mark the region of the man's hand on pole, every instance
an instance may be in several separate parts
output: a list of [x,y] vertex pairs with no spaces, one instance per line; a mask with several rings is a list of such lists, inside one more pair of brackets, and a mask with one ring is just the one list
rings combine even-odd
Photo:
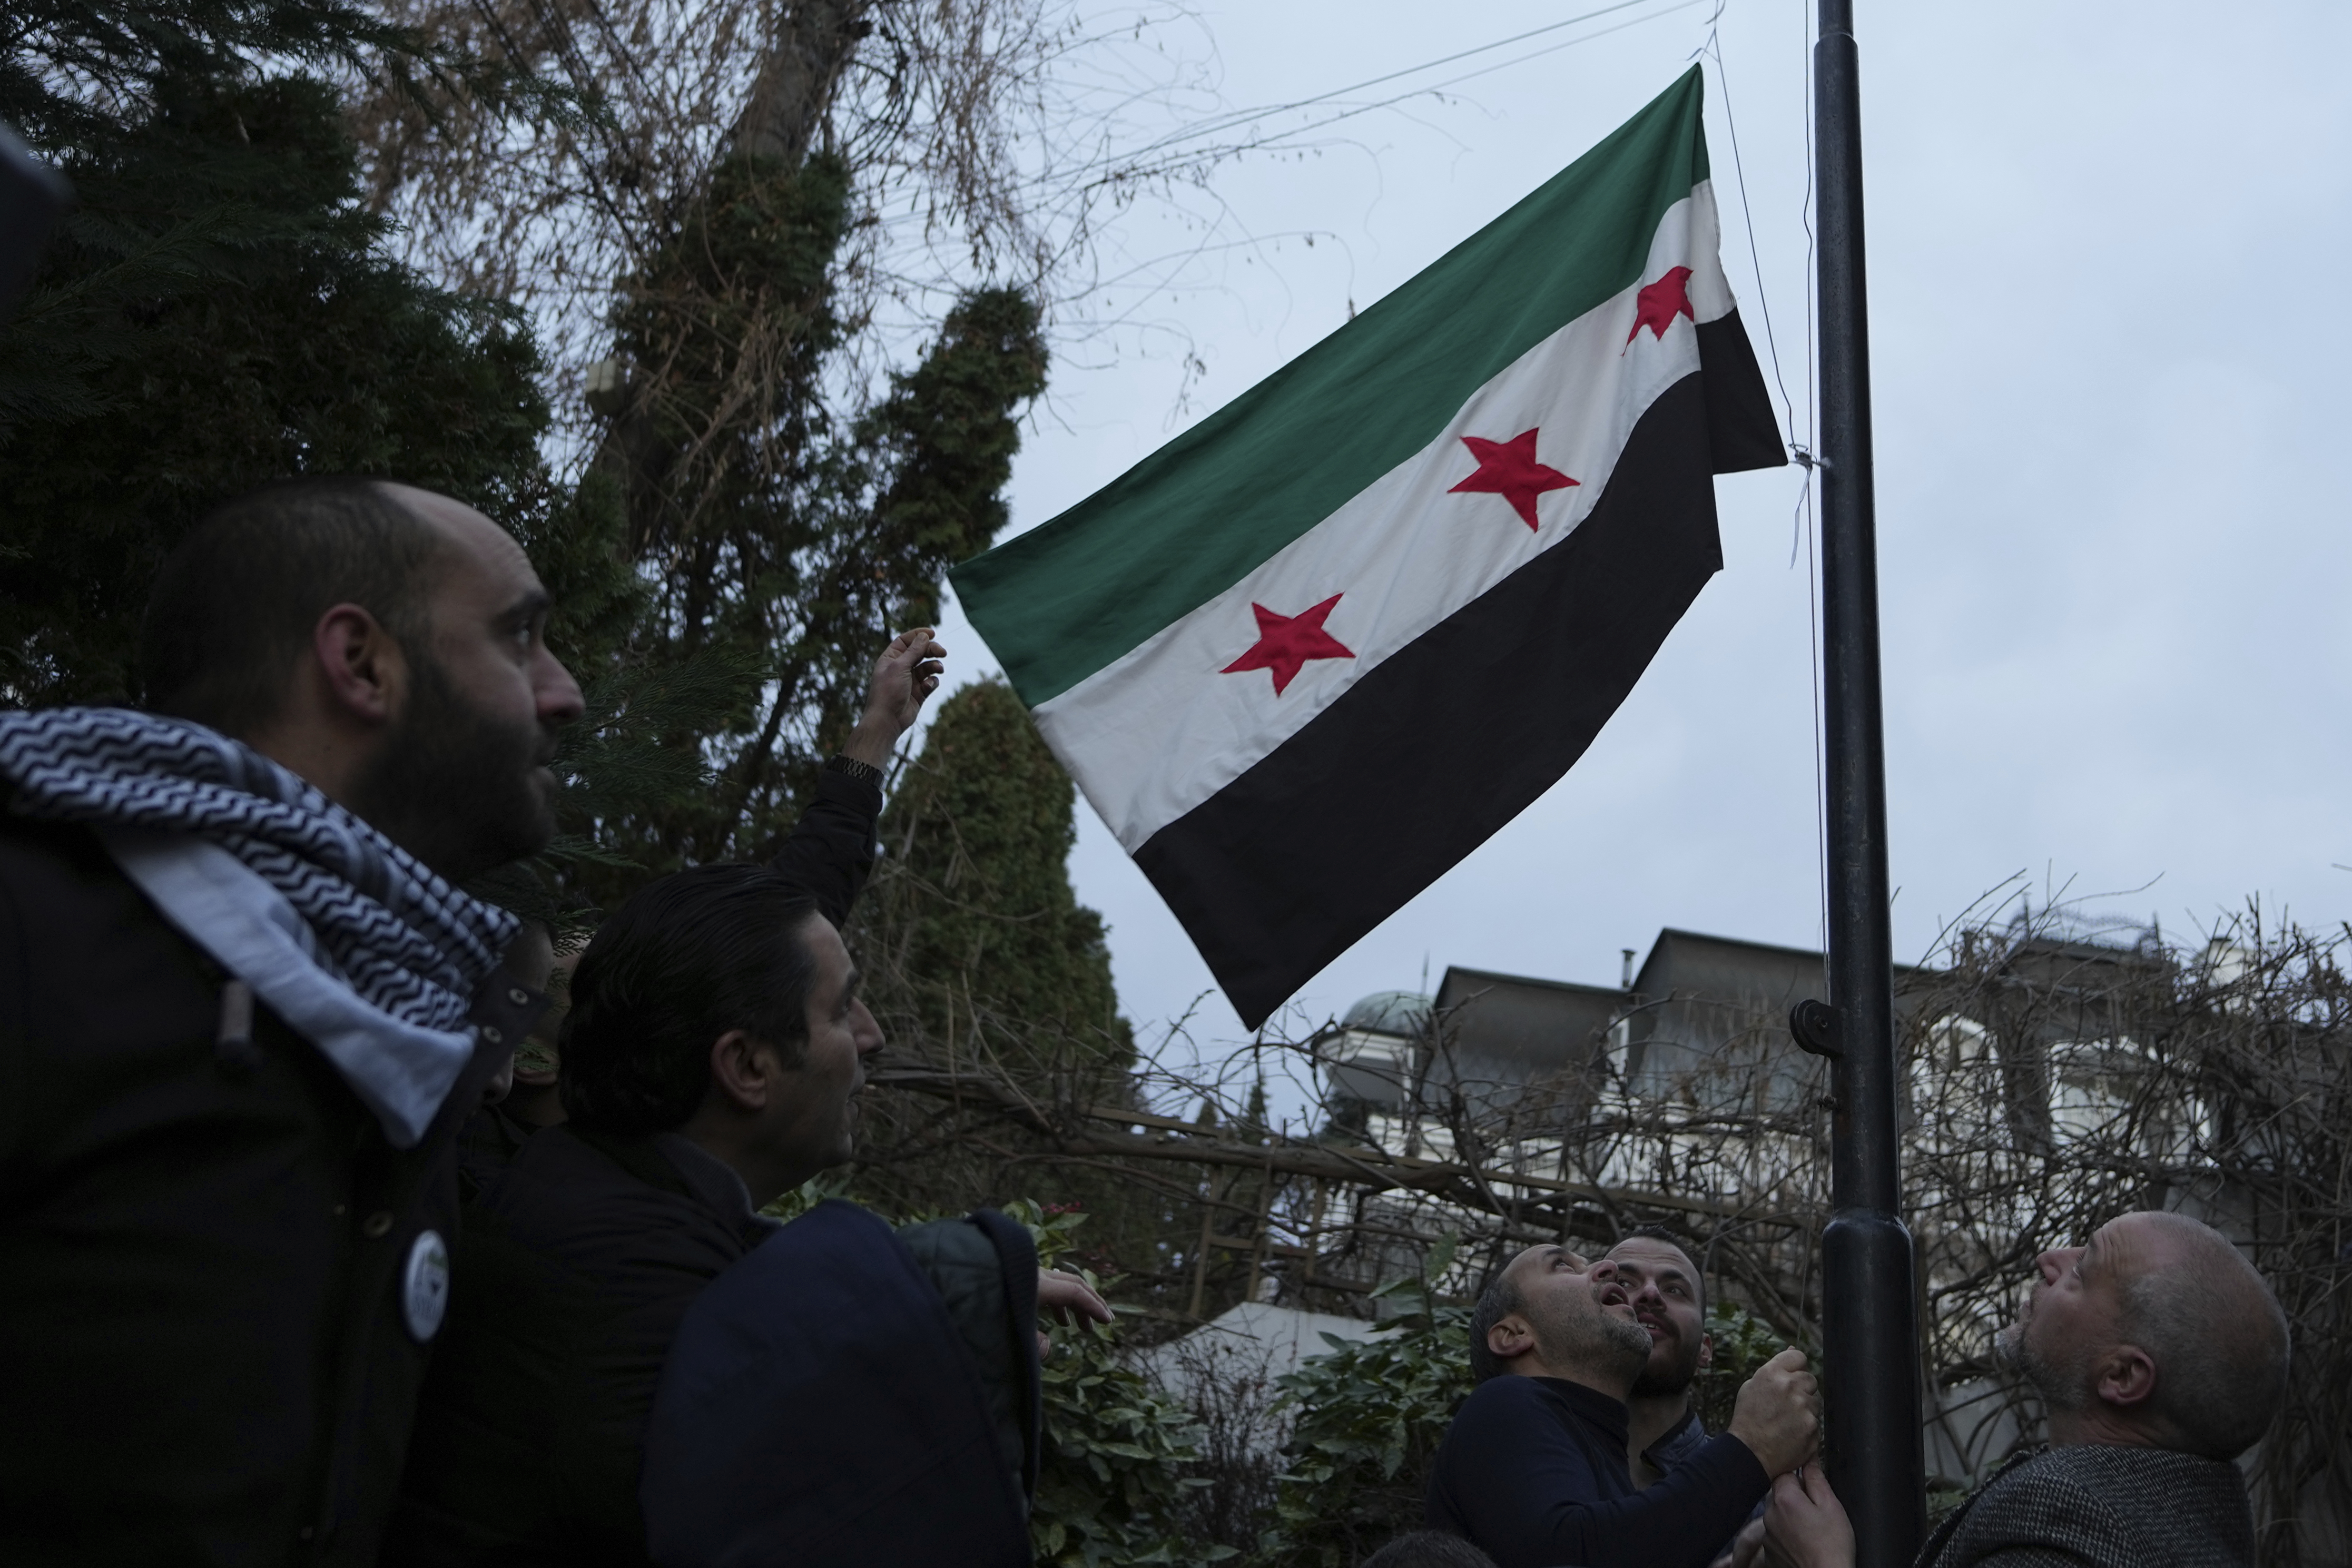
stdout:
[[1766,1544],[1766,1525],[1763,1518],[1759,1517],[1750,1521],[1734,1540],[1733,1544],[1715,1559],[1709,1568],[1756,1568],[1763,1562]]
[[876,662],[863,716],[842,749],[842,755],[879,768],[887,766],[900,738],[913,726],[926,699],[940,685],[946,648],[935,640],[932,627],[917,627],[897,636]]
[[1765,1561],[1772,1568],[1855,1568],[1855,1539],[1851,1521],[1819,1466],[1809,1466],[1776,1479],[1765,1514]]
[[1780,1352],[1757,1371],[1738,1391],[1729,1431],[1750,1448],[1769,1476],[1782,1476],[1811,1461],[1818,1448],[1820,1420],[1818,1381],[1808,1369],[1803,1353],[1792,1347]]

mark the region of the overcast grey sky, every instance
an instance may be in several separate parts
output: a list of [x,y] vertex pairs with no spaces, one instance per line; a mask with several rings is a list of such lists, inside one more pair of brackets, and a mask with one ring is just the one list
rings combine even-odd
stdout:
[[[2352,99],[2341,78],[2352,7],[2332,5],[1860,4],[1895,921],[1898,956],[1923,954],[1943,922],[2015,872],[2080,893],[2152,886],[2104,906],[2174,928],[2210,922],[2249,898],[2322,925],[2352,915],[2351,840],[2337,797],[2351,753],[2344,482],[2347,321],[2336,298],[2347,253]],[[1726,563],[1580,766],[1514,823],[1307,985],[1297,1006],[1319,1019],[1368,991],[1432,983],[1448,963],[1602,984],[1664,925],[1810,947],[1821,935],[1807,569],[1790,566],[1798,470],[1718,480]],[[1213,190],[1263,250],[1234,249],[1150,314],[1181,329],[1205,365],[1188,418],[1226,402],[1492,218],[1665,88],[1708,35],[1704,4],[1528,59],[1562,34],[1464,64],[1516,61],[1433,99],[1355,118],[1318,155],[1226,165]],[[1228,102],[1295,99],[1592,9],[1598,5],[1255,1],[1202,11]],[[1805,0],[1730,0],[1718,21],[1768,304],[1802,435],[1807,331]],[[1051,518],[1178,433],[1179,362],[1164,338],[1060,366],[1013,476],[1014,529]],[[1075,883],[1108,919],[1121,1002],[1147,1035],[1210,990],[1193,1030],[1204,1049],[1244,1037],[1186,936],[1083,803]],[[1728,272],[1760,357],[1767,351],[1718,75],[1710,64],[1706,110]],[[994,669],[977,636],[950,614],[958,680]]]

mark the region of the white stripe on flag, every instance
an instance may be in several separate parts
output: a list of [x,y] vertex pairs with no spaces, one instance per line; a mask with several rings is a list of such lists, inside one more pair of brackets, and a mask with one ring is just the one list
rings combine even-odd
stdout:
[[[1697,320],[1714,321],[1734,308],[1717,257],[1717,220],[1709,183],[1702,183],[1662,217],[1641,280],[1539,342],[1473,395],[1440,434],[1223,593],[1034,712],[1044,737],[1130,853],[1297,733],[1364,674],[1569,536],[1599,500],[1636,421],[1667,388],[1700,368],[1693,319],[1676,315],[1662,339],[1645,329],[1629,344],[1639,290],[1678,265],[1691,267],[1687,296]],[[1462,437],[1504,442],[1537,429],[1537,460],[1579,482],[1537,497],[1539,528],[1531,531],[1502,494],[1449,492],[1480,466]],[[1323,629],[1354,655],[1307,662],[1279,695],[1265,670],[1223,673],[1260,638],[1254,605],[1290,618],[1337,594]]]

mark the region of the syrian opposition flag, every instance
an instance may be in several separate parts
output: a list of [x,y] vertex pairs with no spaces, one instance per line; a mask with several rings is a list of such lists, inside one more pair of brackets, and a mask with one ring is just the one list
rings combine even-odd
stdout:
[[1584,752],[1720,561],[1711,475],[1783,464],[1778,424],[1723,275],[1696,68],[1607,140],[1483,230],[1270,378],[1065,515],[955,569],[953,585],[1049,744],[1186,927],[1245,1024],[1255,1029],[1317,971],[1529,805]]

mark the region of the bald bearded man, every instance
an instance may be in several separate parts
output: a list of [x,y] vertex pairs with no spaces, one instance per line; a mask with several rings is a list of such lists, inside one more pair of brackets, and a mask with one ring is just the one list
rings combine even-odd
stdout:
[[1818,1412],[1814,1381],[1798,1351],[1784,1351],[1740,1388],[1729,1430],[1703,1443],[1653,1487],[1638,1489],[1628,1472],[1628,1397],[1653,1353],[1653,1335],[1637,1319],[1631,1292],[1613,1260],[1589,1262],[1563,1247],[1539,1246],[1522,1251],[1486,1290],[1473,1312],[1470,1351],[1478,1386],[1457,1412],[1433,1466],[1426,1499],[1426,1524],[1470,1540],[1504,1568],[1550,1568],[1565,1563],[1597,1568],[1703,1568],[1742,1524],[1774,1477],[1810,1460],[1816,1446]]
[[[2051,1447],[2013,1459],[1942,1523],[1922,1551],[1918,1568],[2242,1568],[2254,1561],[2254,1526],[2242,1477],[2232,1461],[2262,1437],[2284,1404],[2289,1360],[2288,1322],[2268,1284],[2231,1243],[2214,1229],[2179,1214],[2143,1210],[2104,1225],[2084,1246],[2047,1250],[2036,1260],[2037,1280],[2020,1318],[1996,1338],[1997,1357],[2042,1396]],[[1778,1482],[1759,1540],[1744,1540],[1735,1562],[1752,1562],[1759,1550],[1789,1568],[1854,1568],[1853,1537],[1841,1504],[1815,1472]]]
[[141,662],[151,710],[71,708],[0,716],[0,1563],[38,1564],[373,1564],[422,1379],[448,1295],[457,1129],[544,1004],[532,977],[499,970],[518,923],[458,884],[541,849],[552,835],[556,732],[582,712],[581,692],[542,639],[550,599],[519,545],[490,519],[448,497],[367,479],[307,479],[271,486],[215,511],[162,568],[147,612]]

